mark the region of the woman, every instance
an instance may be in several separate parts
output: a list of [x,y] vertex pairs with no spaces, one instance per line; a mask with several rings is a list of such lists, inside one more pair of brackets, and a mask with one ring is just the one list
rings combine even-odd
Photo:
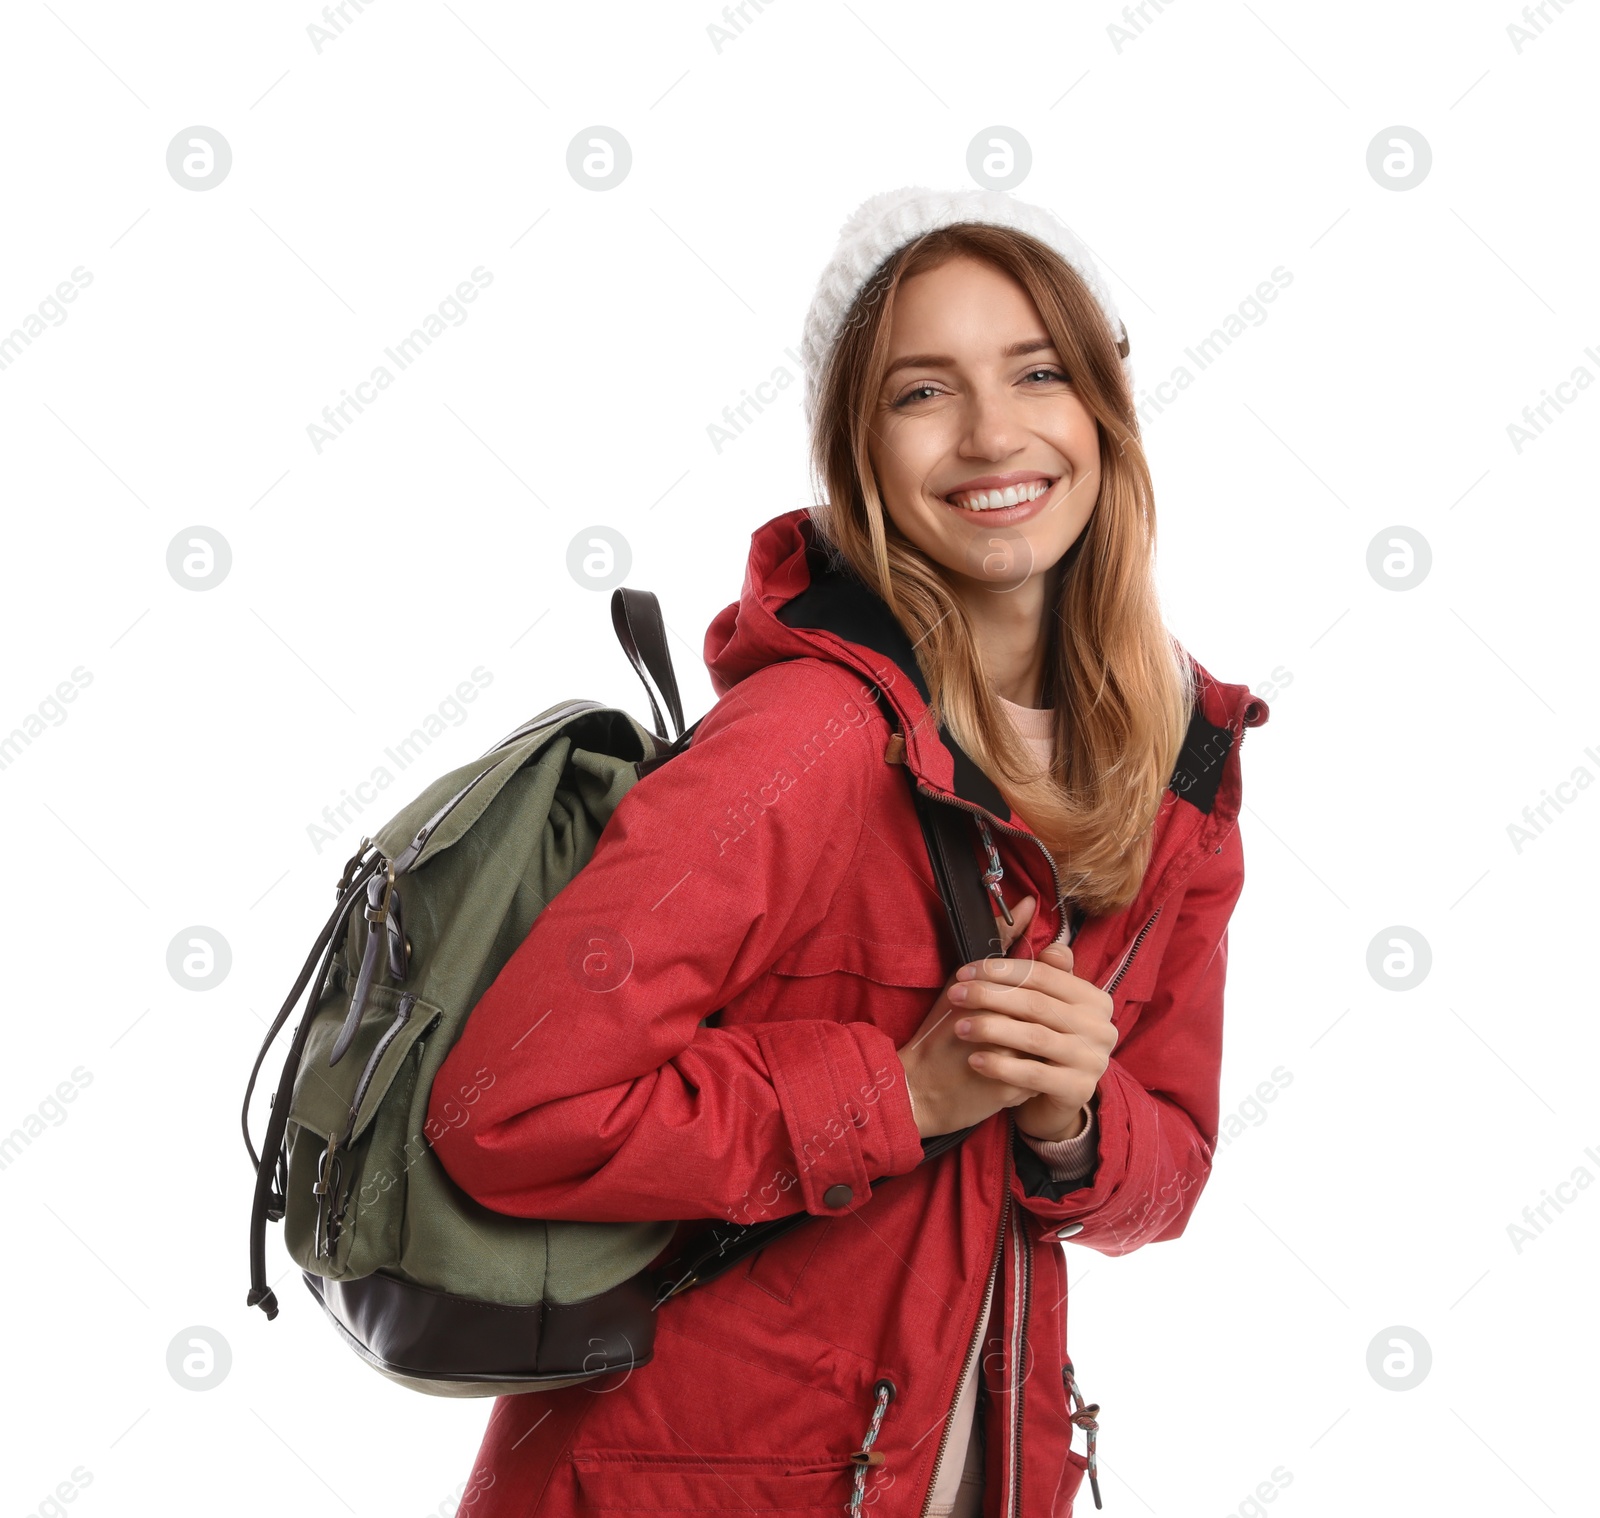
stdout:
[[[903,190],[869,200],[848,223],[807,318],[807,410],[826,504],[780,515],[754,533],[743,592],[710,626],[705,651],[718,699],[687,748],[628,792],[579,876],[547,907],[478,1006],[433,1089],[484,1066],[496,1072],[465,1125],[439,1124],[438,1157],[471,1196],[506,1214],[597,1220],[814,1217],[743,1263],[659,1308],[654,1358],[624,1374],[496,1403],[463,1513],[482,1518],[603,1511],[874,1511],[886,1518],[1068,1514],[1089,1461],[1070,1445],[1075,1421],[1094,1434],[1066,1349],[1066,1238],[1110,1256],[1181,1234],[1208,1173],[1216,1129],[1227,922],[1242,886],[1239,743],[1268,711],[1244,686],[1216,683],[1163,629],[1152,581],[1153,507],[1116,310],[1087,252],[1055,218],[1006,194]],[[1005,953],[960,968],[923,842],[912,786],[968,810]],[[923,1164],[923,1139],[966,1127],[965,1141]]]

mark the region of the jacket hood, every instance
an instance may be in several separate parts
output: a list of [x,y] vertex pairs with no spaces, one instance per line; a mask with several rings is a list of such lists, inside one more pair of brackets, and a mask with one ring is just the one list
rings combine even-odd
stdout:
[[[906,763],[926,786],[984,808],[1009,826],[1026,828],[989,778],[963,750],[929,707],[930,694],[908,637],[882,599],[822,545],[807,508],[796,508],[766,522],[753,533],[740,598],[715,616],[704,639],[704,657],[718,698],[758,669],[777,661],[818,656],[843,665],[862,675],[864,697],[880,693],[893,708],[906,741]],[[1268,704],[1242,684],[1218,682],[1185,650],[1195,674],[1196,702],[1190,727],[1169,788],[1218,822],[1235,820],[1238,805],[1237,744],[1244,728],[1262,725],[1269,716]]]

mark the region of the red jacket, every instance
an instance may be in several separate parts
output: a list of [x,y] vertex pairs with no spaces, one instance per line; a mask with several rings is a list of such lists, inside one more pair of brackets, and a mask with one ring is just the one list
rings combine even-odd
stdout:
[[[498,1072],[461,1127],[438,1119],[436,1151],[449,1174],[481,1203],[508,1214],[591,1220],[764,1218],[806,1209],[818,1218],[659,1309],[653,1360],[555,1393],[498,1398],[461,1512],[472,1518],[525,1518],[593,1510],[841,1512],[883,1377],[896,1388],[880,1422],[864,1509],[884,1518],[921,1515],[968,1354],[981,1350],[987,1412],[985,1518],[1066,1516],[1087,1463],[1073,1448],[1064,1380],[1067,1278],[1061,1238],[1112,1256],[1180,1235],[1208,1174],[1216,1135],[1227,924],[1244,879],[1238,823],[1242,729],[1267,720],[1265,702],[1196,668],[1200,695],[1139,893],[1125,911],[1064,922],[1047,852],[989,781],[932,720],[909,643],[880,600],[826,567],[801,508],[754,532],[743,594],[710,625],[704,651],[719,699],[684,752],[645,776],[622,800],[585,869],[548,905],[478,1005],[433,1088],[446,1093],[481,1065]],[[1075,973],[1112,992],[1119,1042],[1098,1088],[1099,1163],[1086,1181],[1054,1182],[1003,1110],[926,1166],[896,1051],[916,1030],[958,961],[911,797],[907,770],[922,787],[982,809],[1000,852],[1008,901],[1038,896],[1027,953],[1070,933]],[[903,764],[885,758],[890,731],[871,686],[884,690],[908,739]],[[997,1274],[988,1345],[973,1344],[990,1271]]]

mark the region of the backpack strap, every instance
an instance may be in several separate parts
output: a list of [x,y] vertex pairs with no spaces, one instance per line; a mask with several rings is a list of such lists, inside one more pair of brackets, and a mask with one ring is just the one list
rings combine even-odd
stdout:
[[613,625],[622,648],[644,686],[651,708],[654,732],[664,741],[668,741],[656,695],[658,689],[673,721],[674,737],[684,736],[683,712],[658,599],[652,592],[620,586],[613,593],[611,603]]
[[[249,1246],[251,1283],[246,1305],[261,1307],[270,1321],[277,1314],[278,1303],[266,1280],[265,1227],[268,1220],[278,1221],[285,1214],[282,1187],[286,1181],[284,1142],[295,1080],[330,965],[352,911],[376,873],[381,857],[363,838],[362,846],[346,865],[338,903],[312,949],[292,989],[268,1031],[256,1059],[246,1091],[241,1117],[246,1146],[257,1174],[251,1209]],[[301,1022],[297,1025],[278,1086],[273,1094],[269,1119],[259,1159],[250,1140],[249,1103],[263,1059],[303,991],[307,998]]]

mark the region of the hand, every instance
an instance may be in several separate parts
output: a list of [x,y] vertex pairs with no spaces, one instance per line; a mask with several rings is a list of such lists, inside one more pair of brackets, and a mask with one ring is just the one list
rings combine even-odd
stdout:
[[[1072,1138],[1088,1121],[1083,1114],[1117,1037],[1110,1025],[1111,1000],[1095,987],[1070,975],[1071,948],[1056,946],[1039,960],[991,958],[961,967],[946,986],[915,1035],[899,1051],[922,1137],[926,1137],[974,1124],[1005,1107],[1019,1108],[1019,1126],[1034,1138]],[[996,920],[1002,944],[1006,949],[1025,931],[1038,906],[1030,895],[1013,908],[1011,927]],[[973,1026],[965,1036],[955,1032],[956,1021],[970,1021]],[[964,989],[956,1001],[950,999],[957,985]]]
[[964,1043],[980,1045],[967,1056],[970,1065],[1008,1094],[1022,1088],[1030,1095],[1016,1106],[1016,1125],[1025,1134],[1044,1141],[1073,1138],[1087,1126],[1087,1107],[1106,1068],[1119,1035],[1112,1022],[1113,999],[1095,985],[1072,974],[1073,952],[1062,942],[1045,947],[1037,959],[992,957],[961,967],[947,997],[957,1010],[952,1030]]

